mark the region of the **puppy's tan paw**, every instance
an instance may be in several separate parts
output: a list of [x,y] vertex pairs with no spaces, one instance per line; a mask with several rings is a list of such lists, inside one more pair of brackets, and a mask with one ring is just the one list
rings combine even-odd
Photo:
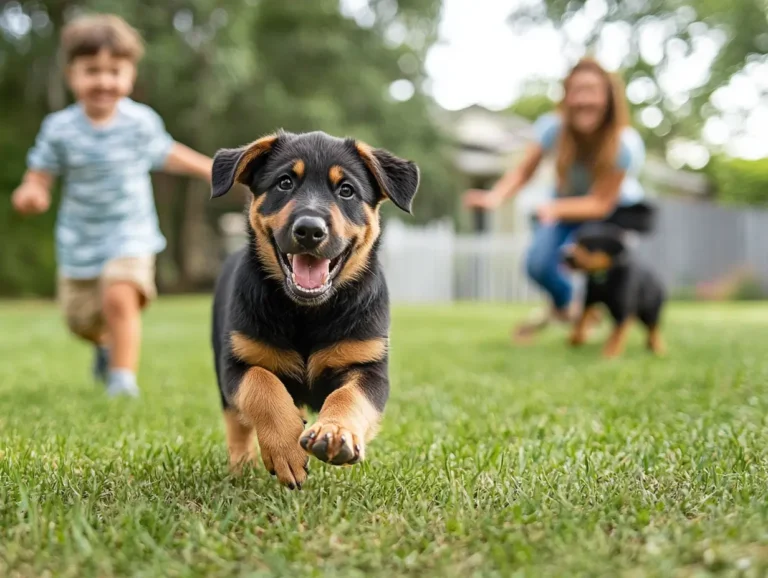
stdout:
[[337,465],[351,465],[364,460],[364,445],[363,436],[355,433],[343,425],[332,422],[324,422],[320,420],[303,432],[300,437],[300,445],[308,453],[313,455],[322,461]]
[[229,470],[231,474],[238,476],[242,473],[244,468],[255,465],[257,457],[257,452],[250,451],[248,452],[244,452],[240,454],[230,454],[229,465]]
[[657,330],[653,330],[650,334],[648,338],[647,346],[650,351],[657,356],[662,357],[666,356],[667,350],[665,344],[661,336]]
[[618,348],[614,346],[609,345],[604,348],[602,354],[605,359],[614,359],[618,357],[622,353]]
[[586,337],[583,332],[573,332],[569,338],[569,342],[572,347],[578,347],[583,345],[586,341]]
[[291,489],[300,489],[307,478],[308,472],[308,458],[297,442],[293,440],[286,440],[286,443],[274,444],[268,444],[260,443],[262,460],[268,472],[276,476],[281,483]]

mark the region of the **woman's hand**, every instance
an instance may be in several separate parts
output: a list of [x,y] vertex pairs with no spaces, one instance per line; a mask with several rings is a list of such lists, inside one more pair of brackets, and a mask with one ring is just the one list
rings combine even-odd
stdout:
[[493,187],[491,190],[469,189],[463,196],[463,203],[465,207],[492,210],[499,208],[507,199],[516,195],[523,186],[528,182],[539,165],[543,156],[543,148],[537,143],[529,145],[521,162],[516,168],[506,172]]
[[620,187],[625,175],[623,171],[616,169],[597,178],[589,194],[583,196],[561,197],[537,209],[537,213],[542,222],[552,222],[556,221],[579,222],[604,219],[614,210],[618,202]]
[[539,206],[536,211],[539,222],[544,225],[550,225],[556,223],[558,218],[556,202],[549,202]]
[[489,210],[495,210],[501,205],[504,199],[504,195],[495,190],[487,191],[479,189],[470,189],[464,193],[463,198],[465,207],[472,208],[477,208]]

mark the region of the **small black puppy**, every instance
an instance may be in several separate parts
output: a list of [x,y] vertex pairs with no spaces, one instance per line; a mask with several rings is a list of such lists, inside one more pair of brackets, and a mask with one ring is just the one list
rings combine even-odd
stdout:
[[[238,470],[243,462],[255,460],[253,438],[257,437],[265,467],[289,488],[301,487],[306,478],[308,454],[335,465],[356,464],[364,459],[366,445],[375,435],[388,397],[389,305],[388,292],[378,254],[380,238],[380,207],[387,199],[409,214],[420,181],[419,168],[412,162],[353,139],[336,138],[321,132],[298,134],[282,132],[258,139],[243,148],[218,150],[213,162],[212,197],[224,196],[236,182],[247,186],[252,193],[248,212],[249,245],[228,258],[219,277],[214,297],[212,342],[232,468]],[[320,412],[317,421],[305,428],[304,407]]]
[[577,233],[573,243],[565,249],[564,262],[574,269],[585,272],[587,276],[587,284],[583,310],[580,318],[576,323],[570,340],[572,345],[579,346],[586,341],[586,329],[595,307],[601,303],[606,306],[615,322],[614,328],[604,348],[604,356],[614,357],[622,353],[631,321],[636,318],[648,328],[648,348],[656,354],[663,354],[664,348],[659,328],[661,311],[666,299],[664,288],[655,273],[633,257],[623,241],[625,230],[611,223],[596,223],[581,227]]

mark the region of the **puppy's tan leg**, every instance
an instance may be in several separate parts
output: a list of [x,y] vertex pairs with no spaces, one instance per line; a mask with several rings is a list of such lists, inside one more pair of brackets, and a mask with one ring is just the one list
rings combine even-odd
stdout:
[[305,450],[319,459],[336,465],[353,464],[363,460],[365,452],[365,444],[376,436],[381,415],[368,398],[360,386],[361,372],[353,371],[348,374],[343,386],[330,394],[323,405],[316,422],[301,434],[300,444]]
[[272,373],[259,367],[252,367],[245,374],[234,398],[234,402],[246,424],[251,425],[255,430],[261,452],[263,462],[268,471],[276,475],[280,482],[291,488],[300,487],[307,477],[306,465],[307,457],[297,442],[303,427],[303,422],[299,411],[281,381]]
[[252,426],[243,424],[240,418],[238,411],[233,409],[224,410],[224,418],[226,430],[227,444],[230,461],[230,469],[235,473],[239,473],[246,462],[253,461],[254,457],[254,432]]
[[605,346],[603,352],[604,357],[611,358],[618,356],[623,352],[627,337],[631,324],[631,318],[628,318],[616,325]]
[[593,321],[596,310],[595,306],[586,306],[582,312],[579,318],[574,325],[570,340],[570,344],[573,346],[578,346],[583,345],[586,341],[588,328]]
[[650,327],[648,331],[648,339],[647,344],[649,349],[655,354],[661,356],[666,355],[666,348],[658,326],[657,324],[656,326]]

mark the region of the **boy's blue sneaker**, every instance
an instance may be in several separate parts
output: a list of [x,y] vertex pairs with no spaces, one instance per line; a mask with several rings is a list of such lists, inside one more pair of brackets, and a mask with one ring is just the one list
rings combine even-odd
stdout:
[[103,383],[106,383],[109,369],[109,351],[107,347],[103,346],[95,346],[95,357],[93,367],[93,375],[96,380]]

